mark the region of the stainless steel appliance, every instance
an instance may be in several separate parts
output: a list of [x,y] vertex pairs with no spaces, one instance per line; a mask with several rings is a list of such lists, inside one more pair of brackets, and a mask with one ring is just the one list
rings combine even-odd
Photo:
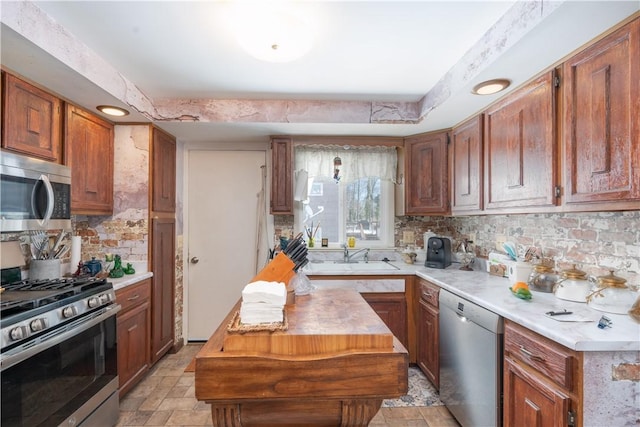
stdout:
[[24,426],[111,426],[116,425],[119,413],[116,334],[116,314],[119,310],[112,284],[103,279],[83,278],[20,281],[3,285],[0,304],[1,345],[0,356],[1,400],[1,425],[5,427]]
[[427,249],[425,265],[426,267],[443,269],[451,265],[451,243],[448,238],[440,237],[430,237],[427,243]]
[[0,232],[14,232],[28,230],[71,229],[71,175],[70,168],[62,165],[19,155],[5,151],[0,151],[0,208]]
[[439,325],[440,365],[440,398],[452,414],[463,427],[502,426],[502,367],[503,319],[496,314],[443,289],[439,295],[440,310]]

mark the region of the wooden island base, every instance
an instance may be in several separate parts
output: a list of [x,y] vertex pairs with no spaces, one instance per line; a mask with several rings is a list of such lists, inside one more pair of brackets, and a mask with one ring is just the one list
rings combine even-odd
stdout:
[[296,304],[284,307],[289,325],[287,331],[234,333],[227,332],[227,326],[238,308],[238,303],[195,358],[195,378],[196,398],[212,405],[213,426],[251,427],[300,426],[367,426],[378,411],[384,399],[404,396],[408,390],[408,353],[357,291],[340,289],[326,289],[296,299]]

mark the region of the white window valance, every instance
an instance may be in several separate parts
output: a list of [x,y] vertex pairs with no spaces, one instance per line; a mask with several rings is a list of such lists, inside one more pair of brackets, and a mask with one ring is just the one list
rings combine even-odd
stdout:
[[375,146],[350,146],[328,145],[301,145],[295,147],[295,170],[305,170],[310,177],[333,177],[335,157],[340,157],[341,161],[340,172],[343,181],[348,182],[355,179],[376,176],[383,180],[395,182],[397,170],[397,152],[395,147]]

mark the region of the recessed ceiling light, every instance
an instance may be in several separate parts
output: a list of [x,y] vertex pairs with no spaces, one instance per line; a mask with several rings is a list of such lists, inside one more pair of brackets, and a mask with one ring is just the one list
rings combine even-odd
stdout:
[[115,116],[119,117],[128,115],[129,111],[126,110],[119,107],[107,105],[101,105],[96,107],[96,109],[106,114],[111,116]]
[[481,83],[477,85],[473,88],[472,93],[479,95],[487,95],[494,94],[503,90],[507,88],[511,84],[510,80],[504,79],[493,79]]

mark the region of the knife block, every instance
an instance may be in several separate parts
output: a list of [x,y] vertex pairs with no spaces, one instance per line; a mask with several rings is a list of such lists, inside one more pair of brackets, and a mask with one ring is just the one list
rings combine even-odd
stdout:
[[290,305],[295,303],[295,292],[289,285],[290,280],[294,277],[295,273],[293,269],[296,265],[284,253],[280,252],[277,256],[258,273],[250,282],[260,281],[281,282],[285,284],[287,289],[287,295],[286,304]]

